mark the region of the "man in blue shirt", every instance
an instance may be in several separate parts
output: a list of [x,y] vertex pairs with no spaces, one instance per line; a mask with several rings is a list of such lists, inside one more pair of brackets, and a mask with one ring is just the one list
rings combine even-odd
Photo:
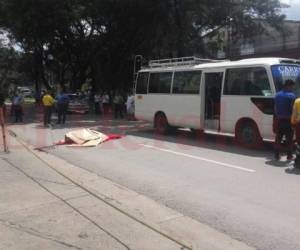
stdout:
[[294,92],[293,94],[293,89],[295,85],[295,82],[291,80],[286,80],[283,85],[282,90],[277,93],[274,100],[275,108],[275,116],[277,121],[277,125],[275,143],[275,159],[280,160],[280,155],[281,143],[284,136],[286,141],[287,147],[287,160],[292,160],[293,158],[292,152],[293,144],[293,138],[294,132],[291,123],[291,118],[293,107],[294,102],[296,98]]
[[15,122],[22,122],[23,120],[23,109],[22,105],[23,103],[23,99],[22,95],[18,92],[14,95],[12,102],[12,108],[15,115]]
[[65,124],[66,118],[66,116],[70,99],[68,95],[63,92],[65,91],[61,91],[56,97],[56,101],[58,114],[58,119],[57,123],[59,124],[61,123]]

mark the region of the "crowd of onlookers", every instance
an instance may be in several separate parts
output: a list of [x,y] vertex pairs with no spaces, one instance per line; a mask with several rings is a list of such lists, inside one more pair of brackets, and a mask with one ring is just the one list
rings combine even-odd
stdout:
[[[70,103],[75,102],[80,103],[86,107],[89,113],[93,113],[98,116],[111,114],[117,119],[122,119],[126,117],[129,120],[134,120],[134,97],[133,92],[126,93],[118,90],[114,92],[101,91],[93,92],[89,91],[83,92],[69,93],[63,90],[59,90],[56,94],[52,91],[43,91],[35,94],[35,103],[39,106],[43,106],[44,118],[44,125],[47,126],[51,123],[52,112],[56,111],[58,116],[57,123],[61,125],[65,123]],[[24,97],[21,92],[17,90],[10,94],[11,107],[10,112],[13,122],[17,123],[19,122],[23,122],[24,108]]]
[[104,91],[99,91],[95,93],[89,92],[83,93],[87,100],[89,104],[91,112],[92,110],[98,115],[106,115],[113,112],[115,118],[124,118],[126,113],[128,119],[133,119],[134,111],[134,96],[132,92],[126,94],[123,92],[118,90],[113,93],[109,94],[108,92]]

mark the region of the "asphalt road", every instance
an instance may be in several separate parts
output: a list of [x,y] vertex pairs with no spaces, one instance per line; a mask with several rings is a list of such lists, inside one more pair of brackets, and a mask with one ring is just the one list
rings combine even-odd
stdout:
[[294,170],[291,165],[283,159],[280,163],[273,161],[271,147],[267,144],[263,150],[248,150],[237,147],[230,138],[215,136],[206,136],[200,140],[196,139],[191,132],[182,131],[165,137],[158,136],[151,130],[143,130],[130,132],[123,139],[114,141],[108,142],[99,147],[86,149],[72,148],[61,146],[48,150],[53,154],[65,159],[71,163],[93,172],[145,195],[161,203],[246,243],[259,249],[300,249],[300,171]]

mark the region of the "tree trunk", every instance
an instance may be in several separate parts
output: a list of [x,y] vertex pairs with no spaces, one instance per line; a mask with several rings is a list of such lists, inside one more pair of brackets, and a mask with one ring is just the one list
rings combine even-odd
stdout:
[[[34,53],[35,65],[37,72],[37,77],[36,82],[40,80],[42,81],[47,90],[48,90],[52,89],[51,88],[45,76],[45,72],[43,62],[43,49],[41,48],[35,48]],[[40,86],[37,87],[40,88]],[[38,83],[37,84],[38,86]]]
[[177,28],[178,31],[176,35],[176,47],[177,57],[180,57],[185,56],[184,53],[184,37],[183,18],[183,8],[182,4],[180,0],[174,0],[174,4],[175,16],[175,21]]

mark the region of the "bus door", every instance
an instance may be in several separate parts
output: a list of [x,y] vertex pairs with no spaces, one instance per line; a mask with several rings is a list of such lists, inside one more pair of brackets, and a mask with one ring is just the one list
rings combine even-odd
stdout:
[[208,73],[204,73],[204,79],[205,85],[204,83],[205,88],[204,93],[204,115],[205,125],[204,125],[206,130],[210,130],[219,131],[220,129],[220,122],[221,100],[221,94],[223,78],[224,73],[222,72],[206,72]]

